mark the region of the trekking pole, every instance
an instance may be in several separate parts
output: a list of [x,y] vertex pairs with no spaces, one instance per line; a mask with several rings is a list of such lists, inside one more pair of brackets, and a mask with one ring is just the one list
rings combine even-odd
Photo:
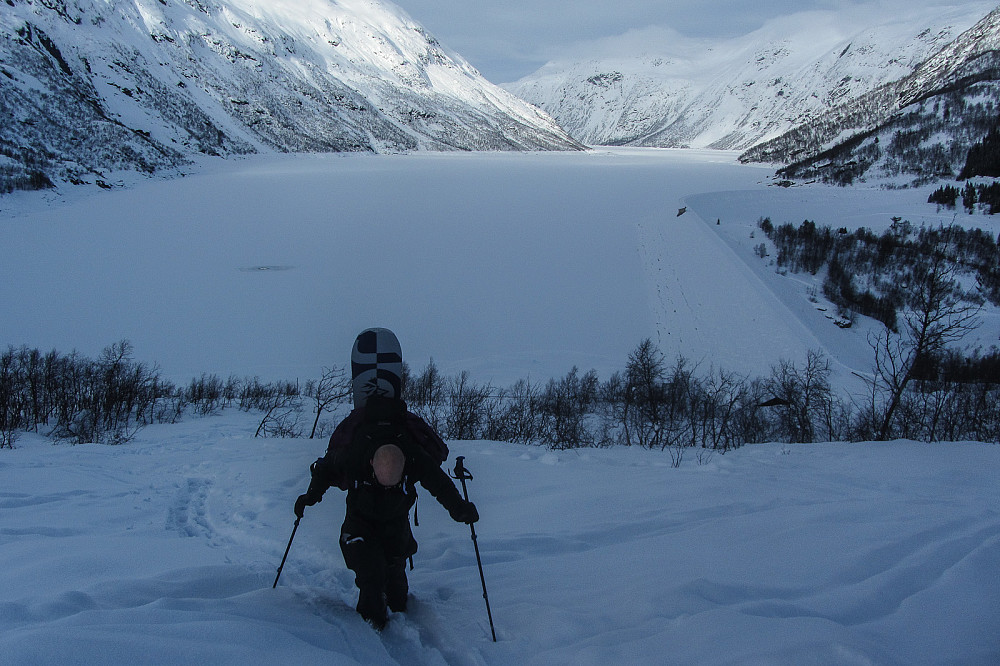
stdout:
[[[497,641],[484,574],[479,548],[478,547],[477,536],[474,524],[470,524],[471,536],[473,542],[482,585],[483,591],[483,597],[485,601],[492,635],[493,643]],[[466,483],[466,479],[470,480],[474,478],[470,472],[464,467],[464,456],[458,456],[456,460],[456,465],[453,473],[453,477],[461,481],[464,497],[467,502],[469,501],[468,493]]]
[[281,562],[277,570],[277,574],[272,589],[276,588],[291,546],[300,521],[300,517],[297,517],[294,523],[293,529]]

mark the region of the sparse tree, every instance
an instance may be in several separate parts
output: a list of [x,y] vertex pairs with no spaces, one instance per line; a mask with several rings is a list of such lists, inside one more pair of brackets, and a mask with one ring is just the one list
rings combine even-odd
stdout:
[[260,398],[257,407],[263,412],[263,416],[253,437],[301,437],[301,431],[298,421],[298,415],[301,409],[300,395],[277,388]]
[[539,433],[540,409],[541,399],[539,389],[526,379],[520,379],[507,390],[499,393],[496,397],[496,408],[489,413],[491,417],[487,425],[486,438],[525,444],[535,440]]
[[311,439],[315,437],[321,416],[332,404],[342,401],[352,395],[352,380],[343,366],[323,367],[321,378],[317,381],[308,381],[304,388],[304,394],[314,401],[313,409],[316,415],[309,438]]
[[586,427],[586,416],[596,397],[599,384],[596,373],[593,369],[580,378],[578,368],[574,366],[568,374],[560,380],[550,380],[540,398],[543,434],[552,447],[563,449],[589,445],[593,442],[593,437]]
[[492,389],[489,385],[483,386],[478,386],[471,380],[468,372],[464,371],[448,382],[450,408],[446,418],[446,431],[450,438],[463,440],[476,438],[485,420],[485,408]]
[[18,430],[22,425],[20,414],[19,383],[17,375],[17,367],[14,350],[10,348],[6,353],[0,355],[0,449],[5,448],[13,449],[18,434]]
[[192,379],[186,391],[186,401],[192,405],[196,414],[203,416],[217,413],[222,410],[225,386],[221,378],[217,375],[202,374],[200,378]]
[[664,385],[664,368],[662,354],[648,337],[630,355],[626,369],[622,395],[622,407],[620,413],[625,444],[630,446],[634,444],[648,448],[659,447],[662,434],[662,416]]
[[[703,423],[701,427],[702,437],[701,448],[726,451],[739,445],[736,439],[733,424],[741,405],[746,403],[746,378],[721,370],[709,374],[708,378],[702,383],[705,399],[701,416]],[[699,462],[706,461],[710,456],[699,455]]]
[[832,399],[831,388],[829,383],[830,365],[829,361],[820,351],[810,350],[804,366],[800,368],[790,361],[782,360],[773,370],[770,384],[772,392],[786,403],[782,411],[783,417],[782,422],[784,435],[789,441],[803,443],[816,441],[816,422],[821,420],[823,416],[830,413]]
[[446,399],[447,381],[438,369],[432,357],[425,369],[418,377],[404,383],[403,387],[404,397],[413,411],[425,419],[432,428],[438,431],[442,430],[446,419],[445,403]]
[[890,438],[894,418],[908,386],[913,378],[914,368],[919,360],[931,357],[945,349],[947,345],[960,340],[979,325],[979,315],[982,306],[963,301],[958,290],[954,266],[947,263],[942,252],[936,252],[928,266],[918,266],[914,271],[911,289],[912,308],[905,316],[901,336],[895,336],[887,329],[869,340],[875,355],[875,374],[871,383],[873,424],[876,428],[875,436],[881,441]]

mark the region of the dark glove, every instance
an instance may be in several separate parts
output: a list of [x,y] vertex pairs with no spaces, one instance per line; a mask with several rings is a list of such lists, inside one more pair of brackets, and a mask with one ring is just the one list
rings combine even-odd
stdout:
[[479,521],[479,514],[476,507],[472,502],[463,501],[448,512],[454,521],[468,524],[472,524]]
[[304,514],[304,510],[306,506],[313,506],[321,499],[310,493],[305,493],[307,494],[300,495],[297,499],[294,506],[294,513],[298,518],[302,518]]

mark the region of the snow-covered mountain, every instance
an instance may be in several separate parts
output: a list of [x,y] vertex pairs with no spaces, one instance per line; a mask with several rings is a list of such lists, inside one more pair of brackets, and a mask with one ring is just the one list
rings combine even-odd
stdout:
[[131,169],[149,171],[180,164],[193,154],[227,155],[266,151],[360,151],[569,149],[579,147],[543,113],[492,84],[395,6],[372,0],[7,0],[0,12],[0,191],[61,180],[94,181],[106,170]]
[[989,5],[976,5],[919,11],[896,17],[884,17],[859,29],[860,18],[852,13],[814,12],[799,14],[774,21],[746,36],[720,43],[685,39],[673,34],[640,36],[638,54],[634,45],[621,45],[633,54],[575,61],[556,61],[506,88],[550,113],[572,136],[587,144],[742,149],[777,136],[820,115],[845,100],[857,98],[886,83],[903,78],[987,13]]
[[970,147],[987,135],[997,124],[996,110],[1000,102],[1000,11],[999,7],[903,78],[883,85],[860,97],[841,104],[814,120],[749,150],[740,158],[744,161],[790,164],[782,173],[791,178],[820,178],[846,184],[867,174],[883,178],[904,175],[919,182],[940,177],[954,177],[962,168]]

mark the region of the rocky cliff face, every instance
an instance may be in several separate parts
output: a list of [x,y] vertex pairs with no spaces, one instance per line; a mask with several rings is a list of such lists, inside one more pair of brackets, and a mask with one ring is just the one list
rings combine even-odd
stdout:
[[490,83],[395,6],[371,0],[1,0],[0,5],[0,191],[59,182],[99,182],[106,172],[125,169],[151,172],[183,163],[195,155],[231,155],[255,152],[576,149],[580,147],[545,114]]

